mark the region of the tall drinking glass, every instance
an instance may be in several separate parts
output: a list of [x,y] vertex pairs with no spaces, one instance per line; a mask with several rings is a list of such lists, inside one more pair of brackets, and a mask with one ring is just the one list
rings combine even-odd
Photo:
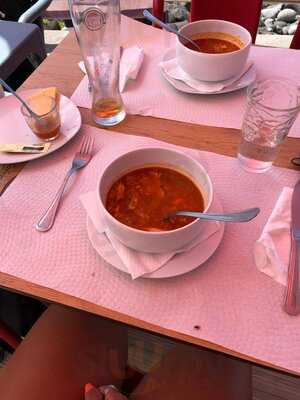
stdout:
[[300,89],[296,82],[287,79],[275,78],[265,80],[256,82],[248,88],[247,107],[243,122],[241,140],[238,151],[238,158],[242,167],[249,172],[256,172],[261,173],[267,171],[271,166],[276,157],[279,146],[288,134],[300,110]]
[[92,92],[92,115],[93,119],[98,125],[109,126],[117,124],[125,118],[125,112],[119,89],[120,40],[120,0],[69,0],[70,11],[78,42],[80,47]]

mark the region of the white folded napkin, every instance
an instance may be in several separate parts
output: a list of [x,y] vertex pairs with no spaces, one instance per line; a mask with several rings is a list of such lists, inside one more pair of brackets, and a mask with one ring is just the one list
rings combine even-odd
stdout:
[[169,261],[175,254],[189,250],[201,242],[203,242],[216,233],[219,228],[219,223],[214,221],[205,221],[206,229],[203,230],[197,239],[188,245],[176,252],[165,253],[161,254],[155,254],[139,252],[129,248],[124,245],[108,230],[102,217],[100,207],[98,206],[96,193],[92,191],[84,194],[79,198],[84,208],[98,233],[99,234],[106,234],[107,238],[127,269],[132,278],[135,279],[149,273],[156,271]]
[[[123,50],[120,61],[119,85],[120,92],[123,92],[127,83],[129,79],[135,80],[136,79],[144,59],[144,53],[143,49],[137,46],[132,46]],[[80,61],[78,65],[82,72],[86,73],[84,62]]]
[[257,268],[262,272],[268,275],[281,284],[286,286],[289,257],[291,242],[290,234],[291,212],[291,203],[293,188],[285,187],[282,191],[268,220],[264,228],[260,237],[254,246],[254,255]]
[[142,64],[144,57],[144,53],[143,49],[137,46],[132,46],[123,50],[120,63],[120,92],[122,93],[125,87],[125,86],[129,79],[135,80],[136,79]]
[[161,62],[160,61],[159,65],[168,76],[174,79],[182,81],[194,89],[200,92],[211,93],[218,92],[238,81],[250,68],[253,64],[252,62],[248,62],[240,74],[234,77],[227,80],[216,82],[199,81],[193,78],[184,71],[178,64],[176,58]]

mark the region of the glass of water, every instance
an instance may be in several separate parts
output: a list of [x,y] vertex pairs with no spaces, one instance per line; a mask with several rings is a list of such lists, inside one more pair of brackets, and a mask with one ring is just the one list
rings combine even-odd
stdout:
[[286,137],[298,114],[300,109],[300,88],[297,83],[287,79],[277,78],[272,78],[265,80],[256,82],[248,88],[247,107],[243,122],[242,129],[241,140],[238,151],[238,159],[242,167],[249,172],[263,173],[271,167],[278,151],[278,147]]

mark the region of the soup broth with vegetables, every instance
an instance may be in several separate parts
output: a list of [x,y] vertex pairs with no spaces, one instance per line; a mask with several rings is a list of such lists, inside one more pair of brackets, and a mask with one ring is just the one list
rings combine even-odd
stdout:
[[182,173],[170,168],[157,166],[150,166],[137,169],[127,173],[117,180],[111,187],[108,193],[106,201],[106,208],[112,216],[122,223],[131,227],[145,231],[154,232],[173,230],[184,226],[192,222],[193,218],[181,216],[166,218],[169,213],[180,210],[199,211],[204,211],[204,200],[200,190],[192,180]]
[[[223,53],[227,53],[237,51],[244,47],[244,43],[237,37],[226,33],[218,32],[204,32],[193,35],[191,39],[197,43],[203,53],[218,54]],[[189,48],[193,50],[198,51],[191,43],[187,42],[183,44]]]

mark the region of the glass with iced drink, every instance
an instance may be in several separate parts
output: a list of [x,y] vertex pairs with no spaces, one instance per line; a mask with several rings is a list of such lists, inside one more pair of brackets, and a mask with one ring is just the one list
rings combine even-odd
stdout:
[[300,110],[300,89],[297,83],[287,79],[278,78],[274,78],[256,82],[248,88],[247,107],[243,121],[242,127],[241,140],[238,151],[238,159],[242,167],[249,172],[256,172],[261,173],[267,171],[272,165],[278,152],[278,148],[288,134]]

